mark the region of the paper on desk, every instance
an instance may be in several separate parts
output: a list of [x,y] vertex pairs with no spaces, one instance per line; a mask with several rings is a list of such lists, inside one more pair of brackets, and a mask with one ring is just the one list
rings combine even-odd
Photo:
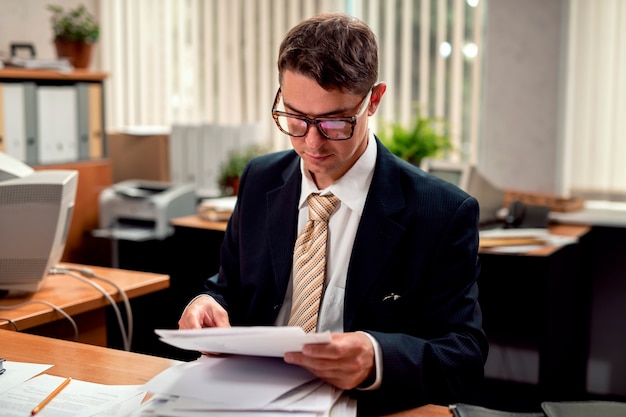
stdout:
[[489,252],[520,254],[539,249],[545,246],[563,246],[575,243],[579,240],[575,237],[551,234],[548,229],[538,228],[512,228],[510,229],[492,229],[481,231],[479,233],[481,241],[491,239],[495,239],[503,241],[510,239],[514,240],[517,239],[534,239],[539,240],[542,244],[504,244],[497,246],[487,245]]
[[[91,416],[104,410],[138,395],[140,389],[136,386],[112,386],[90,383],[78,380],[72,380],[70,384],[65,388],[48,404],[38,413],[38,417],[56,416],[71,417],[84,417]],[[65,378],[43,374],[27,381],[3,393],[0,397],[0,409],[3,417],[21,417],[30,415],[32,409],[57,387]]]
[[251,356],[208,357],[203,356],[195,361],[172,366],[159,374],[146,383],[143,388],[148,391],[156,394],[182,396],[203,401],[205,409],[262,409],[283,394],[316,378],[313,374],[298,366],[288,364],[279,358]]
[[[356,401],[346,395],[341,395],[341,390],[335,389],[335,393],[330,399],[326,397],[323,401],[327,404],[326,408],[319,407],[310,408],[309,411],[299,405],[282,409],[278,406],[270,405],[271,409],[255,410],[207,410],[199,401],[181,397],[169,396],[155,396],[134,413],[128,417],[222,417],[306,417],[356,417]],[[302,403],[310,402],[310,397],[323,397],[326,393],[315,395],[307,395]],[[325,383],[325,389],[333,389],[329,385]],[[276,401],[271,404],[280,403]]]
[[48,369],[54,365],[17,362],[6,360],[4,364],[5,371],[0,378],[0,393],[1,393],[16,386]]
[[213,411],[226,413],[237,412],[263,412],[267,414],[270,411],[278,411],[294,413],[296,412],[317,414],[326,412],[330,410],[343,391],[318,379],[316,379],[291,390],[269,403],[261,409],[257,410],[240,407],[236,410],[230,410],[216,409],[210,402],[184,397],[179,397],[164,404],[158,411],[158,416],[170,417],[187,415],[192,416],[197,416],[201,413]]
[[316,333],[305,333],[300,327],[292,326],[253,326],[248,327],[211,328],[178,330],[166,330],[160,329],[154,330],[164,342],[182,349],[209,352],[264,356],[282,357],[286,352],[295,351],[301,351],[304,344],[317,343],[329,343],[331,339],[330,332]]

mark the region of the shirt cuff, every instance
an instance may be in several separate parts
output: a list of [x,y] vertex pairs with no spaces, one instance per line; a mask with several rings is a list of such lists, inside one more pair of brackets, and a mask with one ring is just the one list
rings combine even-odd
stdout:
[[[382,350],[379,343],[373,336],[366,332],[359,331],[359,333],[365,334],[370,340],[374,348],[375,360],[375,370],[374,381],[370,385],[357,387],[356,389],[365,391],[370,390],[375,390],[379,388],[382,382],[383,367],[382,366]],[[364,381],[364,384],[370,382],[372,378],[369,378]]]

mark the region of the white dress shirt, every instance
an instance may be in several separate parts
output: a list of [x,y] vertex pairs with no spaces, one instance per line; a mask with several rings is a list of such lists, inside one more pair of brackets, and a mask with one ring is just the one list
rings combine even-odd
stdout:
[[[305,170],[302,160],[300,166],[302,173],[302,184],[299,204],[298,231],[302,230],[308,220],[308,210],[307,199],[310,193],[326,194],[331,193],[340,199],[340,204],[329,220],[329,239],[327,245],[327,258],[325,287],[318,319],[317,331],[343,332],[343,319],[344,297],[348,266],[356,234],[374,171],[377,153],[376,144],[373,134],[370,130],[366,150],[350,169],[337,181],[324,190],[319,190],[313,181],[309,172]],[[275,325],[287,325],[291,309],[293,286],[293,270],[284,300]],[[382,378],[382,369],[380,347],[374,338],[365,333],[371,340],[374,345],[376,353],[376,382],[366,389],[374,389],[378,387]]]

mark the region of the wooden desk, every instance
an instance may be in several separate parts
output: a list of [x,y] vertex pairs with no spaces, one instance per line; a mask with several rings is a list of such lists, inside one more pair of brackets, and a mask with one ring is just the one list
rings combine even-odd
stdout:
[[[584,225],[551,224],[549,227],[550,234],[560,236],[580,238],[584,236],[590,232],[592,226]],[[545,245],[541,247],[518,255],[527,256],[549,256],[564,247],[560,245]],[[507,253],[499,252],[496,250],[492,250],[488,248],[481,248],[480,253],[491,253],[496,254],[515,255],[512,253]]]
[[90,382],[113,385],[122,384],[143,384],[160,372],[178,362],[173,360],[86,344],[5,330],[0,330],[0,340],[2,340],[2,355],[9,361],[50,364],[55,365],[44,372],[51,375],[67,377]]
[[[2,355],[9,361],[50,364],[55,365],[44,373],[64,377],[71,377],[77,380],[112,385],[143,384],[162,371],[179,362],[155,356],[146,355],[67,341],[4,330],[0,330],[0,338],[3,342]],[[451,413],[447,407],[431,405],[426,405],[415,409],[393,414],[392,417],[451,417]]]
[[[109,305],[108,300],[95,288],[71,276],[65,275],[52,275],[47,277],[39,291],[35,293],[17,297],[8,296],[0,300],[0,306],[10,306],[34,300],[42,300],[51,303],[64,311],[76,320],[79,331],[79,341],[103,346],[107,346],[106,317],[105,307]],[[68,339],[73,338],[73,329],[64,317],[47,305],[36,303],[8,310],[0,310],[0,318],[13,320],[19,330],[42,335]],[[130,299],[161,290],[169,287],[169,276],[165,275],[99,267],[88,267],[98,276],[111,280],[121,287]],[[122,300],[115,287],[101,280],[93,280],[104,288],[117,302]],[[0,320],[0,329],[13,329],[12,325],[5,320]],[[63,264],[75,267],[85,267],[77,264]]]
[[[581,399],[585,394],[586,373],[590,332],[589,328],[592,278],[590,271],[590,255],[593,247],[589,225],[550,225],[550,233],[578,238],[577,243],[558,246],[546,246],[524,253],[503,253],[480,249],[481,273],[478,281],[480,292],[479,299],[483,313],[483,327],[493,348],[487,360],[486,377],[524,382],[535,385],[538,398],[554,400]],[[513,362],[519,359],[518,368],[524,367],[519,350],[537,355],[539,369],[524,368],[525,375],[531,375],[536,382],[518,379],[520,372],[502,365],[502,356]],[[509,358],[509,353],[495,354],[497,347],[518,356]],[[512,392],[512,397],[503,401],[519,401]]]
[[194,214],[195,215],[191,215],[173,219],[171,221],[172,225],[177,226],[184,227],[217,231],[225,231],[227,226],[227,221],[212,221],[206,220]]

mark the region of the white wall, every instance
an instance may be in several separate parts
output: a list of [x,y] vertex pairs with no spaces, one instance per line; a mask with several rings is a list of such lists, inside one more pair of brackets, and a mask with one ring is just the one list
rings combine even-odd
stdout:
[[502,188],[536,192],[556,193],[557,189],[560,97],[562,51],[566,51],[561,38],[564,32],[564,7],[568,0],[487,0],[485,23],[485,53],[483,83],[482,124],[480,141],[479,164],[481,170],[489,179]]

